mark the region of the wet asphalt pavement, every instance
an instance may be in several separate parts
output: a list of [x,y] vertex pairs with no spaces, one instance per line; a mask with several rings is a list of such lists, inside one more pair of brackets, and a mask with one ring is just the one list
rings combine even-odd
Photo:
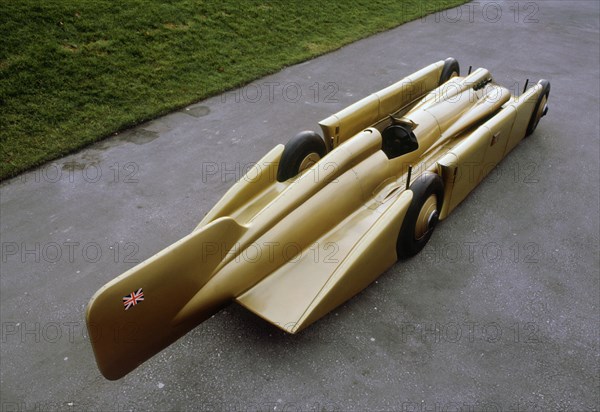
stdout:
[[[599,367],[599,115],[600,3],[595,1],[474,2],[421,19],[351,45],[147,123],[6,182],[0,187],[1,269],[1,410],[266,410],[289,411],[354,410],[441,411],[497,411],[598,410],[600,406]],[[287,335],[237,305],[231,305],[119,382],[106,381],[97,370],[85,329],[84,312],[88,300],[101,285],[189,233],[237,178],[271,148],[353,102],[433,62],[452,56],[467,70],[468,66],[489,68],[498,83],[519,91],[526,78],[551,80],[550,110],[533,135],[521,143],[437,229],[426,249],[413,259],[396,264],[363,292],[297,336]]]

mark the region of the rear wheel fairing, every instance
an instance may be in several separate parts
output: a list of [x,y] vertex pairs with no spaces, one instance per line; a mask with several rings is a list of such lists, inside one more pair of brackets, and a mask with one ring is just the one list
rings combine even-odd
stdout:
[[319,122],[327,144],[330,149],[339,145],[351,138],[362,130],[372,126],[381,120],[401,110],[430,91],[439,86],[439,80],[445,61],[439,61],[420,70],[392,85],[378,92],[368,96],[335,114]]

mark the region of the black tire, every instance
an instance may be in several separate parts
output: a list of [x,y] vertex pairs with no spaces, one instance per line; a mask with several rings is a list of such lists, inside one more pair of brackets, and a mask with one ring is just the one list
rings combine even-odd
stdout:
[[[530,135],[534,132],[538,125],[540,120],[546,113],[547,108],[539,106],[543,105],[547,106],[547,103],[550,91],[550,81],[542,79],[537,83],[542,85],[543,88],[537,100],[528,125],[526,131],[526,137]],[[538,114],[541,108],[542,114],[540,115]]]
[[321,136],[312,131],[304,131],[299,133],[286,144],[279,163],[277,175],[277,180],[281,182],[285,181],[297,175],[300,171],[302,163],[310,154],[317,154],[319,159],[325,156],[327,151],[325,143]]
[[459,64],[457,60],[453,58],[447,58],[444,62],[444,67],[443,67],[439,82],[439,86],[446,82],[451,78],[455,76],[460,76],[460,68]]
[[[413,198],[405,217],[399,233],[396,247],[398,259],[411,257],[421,251],[429,240],[437,224],[442,206],[444,194],[444,187],[442,179],[439,175],[431,173],[425,173],[413,182],[410,187],[413,192]],[[436,196],[435,211],[428,216],[427,231],[417,239],[416,232],[417,222],[422,209],[426,202],[432,195]]]

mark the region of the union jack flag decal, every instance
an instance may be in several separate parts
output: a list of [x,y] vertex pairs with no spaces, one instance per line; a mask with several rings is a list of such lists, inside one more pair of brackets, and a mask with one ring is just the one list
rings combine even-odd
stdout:
[[126,310],[127,310],[133,306],[137,305],[140,302],[144,300],[144,296],[142,288],[141,288],[134,292],[133,292],[129,295],[123,297],[123,302],[125,309]]

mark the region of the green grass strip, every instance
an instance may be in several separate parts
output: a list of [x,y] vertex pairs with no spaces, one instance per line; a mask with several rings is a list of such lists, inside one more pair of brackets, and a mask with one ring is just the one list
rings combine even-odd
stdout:
[[431,2],[421,0],[277,1],[226,0],[218,1],[182,0],[165,1],[135,0],[122,1],[60,0],[0,0],[0,141],[1,145],[0,180],[83,147],[121,130],[277,71],[282,68],[336,49],[351,42],[445,8],[462,4],[465,0],[438,0]]

